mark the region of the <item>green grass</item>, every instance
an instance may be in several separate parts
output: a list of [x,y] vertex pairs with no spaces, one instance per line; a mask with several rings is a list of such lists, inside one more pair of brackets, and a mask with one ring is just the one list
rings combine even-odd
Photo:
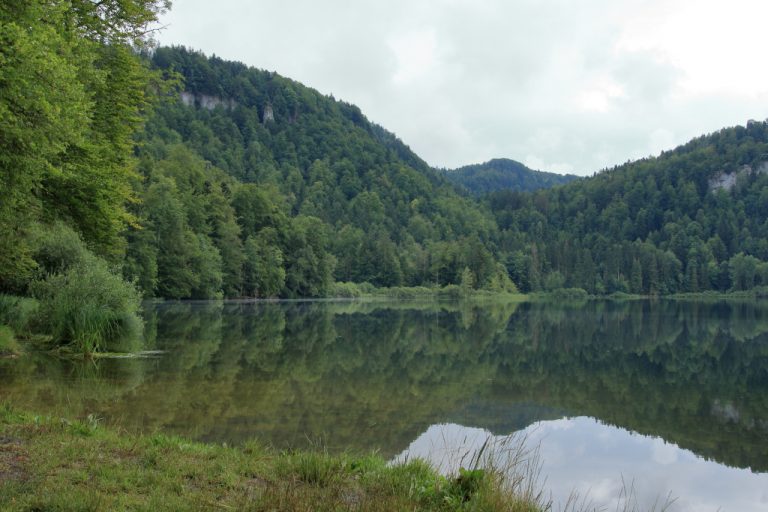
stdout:
[[332,298],[367,299],[383,299],[416,300],[420,299],[431,300],[437,299],[444,300],[457,300],[500,299],[498,298],[523,300],[528,296],[518,293],[480,289],[472,290],[468,293],[457,285],[448,285],[441,287],[427,287],[423,286],[405,287],[376,287],[368,283],[335,282],[328,295]]
[[71,421],[22,413],[7,405],[0,407],[0,510],[157,510],[335,511],[340,510],[378,511],[406,510],[473,511],[535,511],[541,508],[533,499],[517,497],[506,485],[501,474],[490,470],[466,470],[452,478],[443,477],[421,460],[391,466],[376,454],[359,456],[348,454],[333,455],[321,450],[288,452],[277,452],[253,442],[237,447],[198,443],[162,434],[143,436],[121,434],[100,425],[98,419],[91,417],[84,421]]
[[701,292],[691,292],[672,294],[669,298],[680,299],[713,300],[741,300],[745,299],[748,300],[763,299],[768,298],[768,286],[760,286],[747,290],[742,290],[736,291],[732,290],[724,292],[722,291],[714,291],[710,290]]

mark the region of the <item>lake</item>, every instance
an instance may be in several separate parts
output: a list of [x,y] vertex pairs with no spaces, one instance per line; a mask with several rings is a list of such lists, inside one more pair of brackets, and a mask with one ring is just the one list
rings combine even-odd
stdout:
[[473,455],[484,446],[499,462],[523,454],[527,460],[538,460],[539,481],[557,510],[577,492],[579,502],[613,511],[629,495],[641,510],[674,497],[670,511],[768,511],[768,303],[661,301],[591,301],[580,304],[523,303],[478,304],[429,302],[193,302],[149,304],[145,310],[147,349],[160,351],[154,357],[86,362],[66,361],[42,354],[0,362],[0,399],[23,409],[68,417],[90,417],[131,431],[175,433],[203,441],[237,443],[254,438],[278,448],[325,447],[329,450],[377,451],[394,460],[421,456],[447,472],[472,464]]

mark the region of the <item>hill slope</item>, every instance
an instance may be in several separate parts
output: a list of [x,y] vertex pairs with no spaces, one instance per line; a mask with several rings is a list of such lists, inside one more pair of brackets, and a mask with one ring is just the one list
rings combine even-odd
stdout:
[[[221,288],[226,296],[287,296],[324,295],[334,279],[386,286],[460,283],[463,274],[477,287],[510,284],[496,252],[498,229],[486,207],[459,195],[455,188],[392,134],[367,120],[357,107],[336,100],[279,75],[180,48],[157,48],[150,60],[156,71],[180,73],[184,85],[179,97],[161,104],[148,122],[140,149],[145,180],[142,205],[137,213],[146,228],[132,234],[127,275],[138,279],[151,293],[174,297],[207,297]],[[167,227],[165,207],[177,202],[179,222]],[[175,259],[168,257],[181,242],[161,248],[174,237],[188,242]],[[282,268],[273,275],[269,286],[259,282],[265,270]],[[260,262],[249,271],[254,259]]]
[[532,290],[574,286],[598,293],[620,291],[660,294],[709,290],[740,290],[768,284],[768,191],[768,123],[751,121],[747,125],[728,128],[692,141],[660,156],[625,164],[558,188],[527,194],[506,191],[490,194],[488,201],[502,230],[502,248],[509,250],[508,268],[524,289]]
[[444,171],[445,177],[452,182],[465,188],[475,195],[481,195],[500,190],[528,191],[528,192],[563,184],[576,180],[578,176],[568,174],[568,175],[533,170],[516,161],[508,159],[493,159],[485,163],[465,166],[457,169]]

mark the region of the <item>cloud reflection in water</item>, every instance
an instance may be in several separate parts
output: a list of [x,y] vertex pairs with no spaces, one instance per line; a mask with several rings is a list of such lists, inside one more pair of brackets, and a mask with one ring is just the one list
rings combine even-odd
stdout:
[[622,508],[622,490],[633,489],[638,510],[650,510],[655,503],[662,504],[670,494],[675,500],[667,510],[671,512],[707,512],[724,511],[755,512],[768,510],[768,473],[753,473],[749,470],[729,467],[702,458],[660,438],[646,436],[603,424],[592,418],[578,417],[536,423],[512,436],[494,436],[487,430],[451,424],[432,425],[394,460],[419,457],[429,461],[446,474],[456,472],[460,465],[467,465],[472,453],[476,453],[490,437],[489,445],[496,446],[502,442],[509,448],[524,443],[528,450],[537,450],[541,464],[541,484],[551,494],[555,510],[560,510],[574,491],[594,509],[611,511]]

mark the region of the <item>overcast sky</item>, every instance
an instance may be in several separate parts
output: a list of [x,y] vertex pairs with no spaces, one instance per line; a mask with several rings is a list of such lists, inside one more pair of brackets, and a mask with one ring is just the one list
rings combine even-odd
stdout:
[[585,174],[632,159],[652,155],[719,128],[768,118],[768,68],[766,64],[768,1],[758,0],[321,0],[174,0],[174,7],[162,20],[167,27],[158,37],[160,43],[181,45],[284,75],[325,93],[358,105],[369,119],[394,132],[432,166],[455,167],[499,157],[513,158],[537,169]]

